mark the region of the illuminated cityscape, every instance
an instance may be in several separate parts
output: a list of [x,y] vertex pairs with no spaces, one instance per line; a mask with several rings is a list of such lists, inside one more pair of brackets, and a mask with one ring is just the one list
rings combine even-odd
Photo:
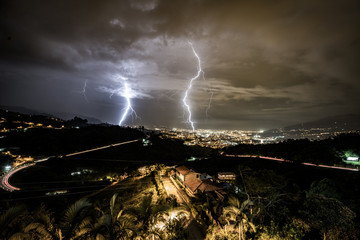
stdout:
[[263,136],[264,131],[253,131],[231,130],[211,130],[199,129],[195,130],[183,129],[176,129],[176,128],[169,130],[165,129],[155,128],[156,131],[158,131],[166,138],[180,139],[184,141],[184,144],[189,146],[196,145],[203,147],[209,147],[219,149],[229,146],[233,146],[239,144],[265,144],[278,143],[290,139],[297,139],[322,140],[342,134],[351,133],[359,133],[359,130],[352,130],[325,128],[299,129],[292,129],[288,131],[280,130],[273,131],[272,134],[265,134],[270,136]]
[[152,0],[54,1],[2,0],[0,7],[0,240],[249,240],[360,240],[360,94],[359,41],[360,6],[357,0],[277,1]]

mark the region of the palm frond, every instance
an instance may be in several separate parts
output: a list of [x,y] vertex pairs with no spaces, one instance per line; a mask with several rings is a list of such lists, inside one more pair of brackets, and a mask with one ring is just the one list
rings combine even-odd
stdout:
[[106,238],[102,235],[99,233],[96,235],[96,240],[106,240]]
[[110,200],[110,210],[111,216],[114,216],[114,211],[116,199],[118,195],[119,194],[115,193]]
[[0,233],[4,232],[15,219],[23,213],[27,212],[26,211],[25,207],[22,205],[18,206],[15,206],[8,209],[5,213],[0,216]]
[[239,199],[233,196],[230,196],[229,198],[229,202],[230,206],[234,206],[235,207],[240,208],[241,206]]
[[75,221],[78,217],[82,210],[86,207],[87,207],[91,206],[91,203],[86,199],[80,199],[71,206],[68,209],[65,214],[64,219],[67,223],[71,223]]
[[256,232],[256,228],[254,224],[250,222],[247,223],[250,225],[254,232]]
[[65,237],[69,238],[70,236],[74,234],[74,230],[78,228],[79,224],[81,224],[84,219],[84,211],[92,204],[86,199],[80,199],[68,208],[64,215],[62,223],[61,222],[62,229],[64,232]]
[[16,233],[12,235],[8,240],[22,240],[26,239],[27,236],[28,238],[28,234],[24,233]]

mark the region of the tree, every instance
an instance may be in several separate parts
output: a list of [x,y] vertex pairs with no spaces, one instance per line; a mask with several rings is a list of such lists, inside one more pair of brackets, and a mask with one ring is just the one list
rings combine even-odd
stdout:
[[316,181],[312,182],[309,191],[307,194],[308,196],[314,194],[320,194],[328,198],[331,198],[340,199],[340,196],[334,182],[331,179],[325,178],[320,181]]
[[21,239],[25,239],[29,238],[34,239],[42,239],[57,240],[61,240],[63,239],[61,229],[56,226],[54,219],[51,218],[51,213],[47,210],[46,210],[44,206],[41,206],[39,210],[38,210],[33,214],[32,214],[34,217],[33,221],[26,226],[24,227],[23,231],[16,234],[11,237],[10,240]]
[[141,224],[141,228],[142,232],[146,233],[150,228],[151,227],[151,223],[153,216],[154,216],[161,211],[165,210],[169,208],[169,206],[165,205],[154,205],[152,202],[152,192],[151,194],[143,197],[142,200],[138,206],[132,207],[129,208],[125,210],[126,212],[127,213],[135,217],[136,217],[137,221]]
[[177,207],[175,208],[170,208],[166,210],[160,212],[153,217],[151,230],[155,232],[152,234],[155,234],[164,239],[172,240],[179,239],[183,239],[186,237],[186,233],[184,230],[189,214],[187,210],[183,207]]
[[231,231],[231,232],[226,229],[226,227],[224,228],[218,225],[210,225],[207,231],[206,239],[213,240],[237,240],[238,238],[238,234],[235,232]]
[[136,227],[133,223],[135,220],[135,218],[127,214],[125,214],[123,209],[116,207],[116,200],[118,195],[117,193],[112,196],[109,203],[110,213],[106,214],[100,210],[101,214],[97,219],[93,226],[91,226],[90,235],[96,236],[96,239],[130,239],[136,236]]
[[25,215],[26,211],[25,207],[21,205],[22,206],[15,206],[10,208],[4,213],[0,216],[0,237],[3,239],[9,239],[14,232],[18,232],[18,229],[16,229],[17,224],[16,223],[20,216]]
[[92,220],[91,213],[92,209],[90,207],[93,205],[86,199],[84,198],[79,200],[69,207],[66,211],[62,221],[61,221],[60,225],[65,239],[75,239],[87,234],[91,230],[85,226],[90,225]]
[[223,215],[227,223],[227,225],[233,225],[234,227],[239,229],[237,230],[238,234],[239,240],[244,239],[246,233],[250,230],[256,232],[256,228],[252,221],[253,216],[252,211],[252,206],[254,205],[252,201],[248,199],[241,203],[240,202],[238,198],[231,196],[229,199],[229,206],[224,208],[224,213]]
[[318,194],[312,194],[307,197],[302,210],[301,213],[306,220],[309,225],[319,231],[323,237],[323,239],[356,239],[356,232],[353,220],[355,219],[355,213],[337,199],[325,197],[324,195]]
[[287,219],[286,225],[280,226],[278,222],[271,221],[269,226],[263,226],[261,231],[259,235],[256,239],[263,240],[274,240],[291,239],[298,240],[303,239],[305,233],[309,231],[310,227],[302,220],[294,217]]

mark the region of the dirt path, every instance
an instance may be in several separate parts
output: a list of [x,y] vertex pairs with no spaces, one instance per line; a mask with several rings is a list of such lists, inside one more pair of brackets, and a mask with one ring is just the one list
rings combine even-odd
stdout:
[[190,221],[186,228],[189,234],[189,239],[194,240],[201,240],[205,239],[205,237],[202,232],[201,227],[196,221],[193,216],[191,212],[191,210],[189,206],[190,200],[189,198],[184,191],[171,181],[169,177],[167,176],[163,176],[162,179],[165,188],[168,196],[171,194],[174,195],[179,203],[183,203],[187,208],[190,213]]

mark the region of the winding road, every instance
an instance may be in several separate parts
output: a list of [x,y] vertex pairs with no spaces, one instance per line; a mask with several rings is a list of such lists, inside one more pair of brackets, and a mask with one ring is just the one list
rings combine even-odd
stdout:
[[[11,176],[12,176],[19,171],[32,166],[36,165],[36,163],[47,161],[47,160],[52,157],[48,157],[46,158],[40,159],[28,164],[24,164],[17,167],[13,168],[6,173],[0,177],[1,181],[1,186],[4,190],[12,192],[13,191],[17,191],[21,190],[21,189],[10,184],[9,180]],[[124,142],[112,144],[87,150],[82,151],[68,154],[62,157],[68,157],[81,154],[104,149],[108,148],[131,143],[139,141],[139,139],[135,139],[137,140],[132,140]]]
[[19,171],[28,167],[36,165],[34,164],[36,163],[32,163],[28,164],[25,164],[18,167],[12,169],[5,174],[1,177],[1,184],[2,188],[8,191],[20,190],[20,188],[15,187],[10,184],[9,179],[12,175]]

